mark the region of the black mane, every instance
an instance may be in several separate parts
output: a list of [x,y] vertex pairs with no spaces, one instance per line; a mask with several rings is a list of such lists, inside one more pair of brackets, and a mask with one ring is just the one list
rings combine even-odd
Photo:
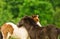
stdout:
[[36,22],[31,18],[33,17],[28,16],[24,16],[26,17],[23,17],[20,21],[18,25],[18,27],[20,27],[25,24],[28,24],[35,27],[36,26],[38,26]]

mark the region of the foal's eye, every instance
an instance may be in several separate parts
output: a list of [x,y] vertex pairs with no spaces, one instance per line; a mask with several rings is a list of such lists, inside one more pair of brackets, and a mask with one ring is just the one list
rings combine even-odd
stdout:
[[38,17],[39,19],[39,16]]

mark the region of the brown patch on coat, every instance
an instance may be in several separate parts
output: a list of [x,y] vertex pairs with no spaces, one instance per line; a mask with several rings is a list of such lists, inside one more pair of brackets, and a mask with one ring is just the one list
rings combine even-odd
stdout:
[[2,31],[5,38],[7,37],[9,31],[11,35],[12,33],[13,35],[13,30],[14,30],[12,26],[8,24],[4,24],[1,28],[1,32]]

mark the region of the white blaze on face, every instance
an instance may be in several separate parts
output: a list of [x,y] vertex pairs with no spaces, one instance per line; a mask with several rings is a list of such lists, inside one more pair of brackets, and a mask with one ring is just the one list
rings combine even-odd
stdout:
[[41,28],[41,26],[40,22],[37,22],[37,23]]
[[[37,23],[40,27],[42,26],[40,22],[39,23],[39,19]],[[37,15],[38,20],[39,18],[38,17],[40,16]]]

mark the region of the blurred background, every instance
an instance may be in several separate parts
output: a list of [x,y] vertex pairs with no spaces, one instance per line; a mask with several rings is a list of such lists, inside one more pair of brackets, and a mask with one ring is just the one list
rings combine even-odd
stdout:
[[16,24],[19,22],[22,17],[28,15],[28,16],[35,15],[33,14],[39,15],[40,22],[42,26],[49,24],[53,24],[57,26],[55,27],[60,27],[60,0],[0,0],[0,26],[2,26],[2,24],[3,24],[10,21],[11,22],[12,22]]
[[[60,28],[60,0],[0,0],[0,25],[1,27],[4,23],[8,22],[12,22],[16,24],[20,21],[22,17],[27,15],[30,16],[36,14],[34,15],[39,15],[40,22],[42,26],[49,24],[52,24],[57,25],[55,26]],[[12,39],[13,39],[13,38],[12,37]]]

